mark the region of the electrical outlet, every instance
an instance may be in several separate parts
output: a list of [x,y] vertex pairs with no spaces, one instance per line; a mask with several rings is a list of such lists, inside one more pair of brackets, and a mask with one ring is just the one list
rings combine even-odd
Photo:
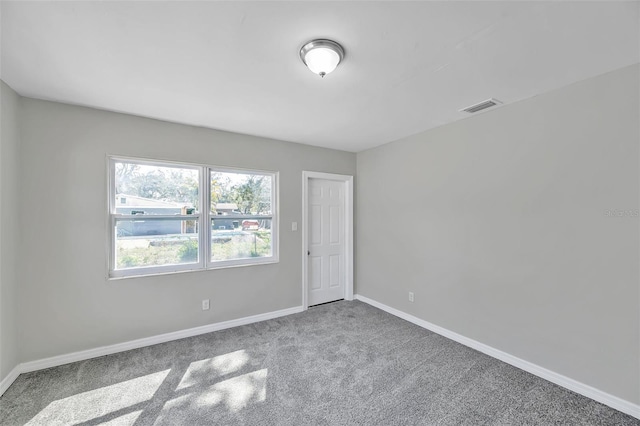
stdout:
[[291,227],[292,231],[296,231],[298,230],[298,226],[297,222],[292,222],[292,223]]
[[202,300],[202,310],[209,310],[210,306],[209,299],[206,299]]
[[414,302],[414,294],[413,292],[409,292],[409,300],[410,302]]

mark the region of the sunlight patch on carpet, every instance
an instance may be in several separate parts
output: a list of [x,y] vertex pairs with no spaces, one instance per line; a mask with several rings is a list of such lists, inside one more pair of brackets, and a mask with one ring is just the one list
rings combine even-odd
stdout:
[[143,410],[138,410],[140,411],[135,411],[118,417],[103,423],[100,423],[100,426],[134,426],[137,419],[142,414]]
[[264,402],[266,399],[266,386],[268,371],[267,369],[262,369],[257,371],[245,374],[225,380],[215,384],[200,392],[193,392],[168,401],[163,408],[160,418],[170,422],[174,415],[180,415],[185,408],[195,411],[209,409],[215,406],[220,406],[226,408],[230,413],[235,413],[253,404]]
[[171,370],[165,370],[159,372],[85,392],[61,399],[52,402],[29,421],[26,425],[37,425],[44,424],[51,426],[75,424],[88,421],[151,399]]
[[237,372],[249,362],[249,356],[244,349],[199,361],[192,362],[183,377],[176,390],[183,389],[197,384],[203,380],[209,381],[219,377]]

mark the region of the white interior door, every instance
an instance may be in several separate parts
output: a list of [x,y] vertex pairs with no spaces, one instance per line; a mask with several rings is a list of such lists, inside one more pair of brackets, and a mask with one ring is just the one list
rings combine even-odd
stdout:
[[345,298],[346,233],[345,228],[345,182],[331,180],[311,178],[308,182],[308,249],[307,253],[308,293],[308,306],[334,301]]

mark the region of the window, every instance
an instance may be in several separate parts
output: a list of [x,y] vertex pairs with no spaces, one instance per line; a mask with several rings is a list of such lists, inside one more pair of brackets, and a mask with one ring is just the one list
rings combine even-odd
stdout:
[[110,276],[119,277],[277,262],[277,226],[276,213],[277,173],[248,170],[233,170],[217,167],[128,159],[110,158],[110,215],[111,243]]

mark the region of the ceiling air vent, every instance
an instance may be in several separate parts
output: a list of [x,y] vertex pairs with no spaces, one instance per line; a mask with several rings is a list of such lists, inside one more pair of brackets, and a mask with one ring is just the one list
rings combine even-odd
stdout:
[[462,109],[461,108],[460,112],[464,112],[473,113],[498,105],[502,103],[501,102],[495,99],[491,98],[489,99],[481,102]]

